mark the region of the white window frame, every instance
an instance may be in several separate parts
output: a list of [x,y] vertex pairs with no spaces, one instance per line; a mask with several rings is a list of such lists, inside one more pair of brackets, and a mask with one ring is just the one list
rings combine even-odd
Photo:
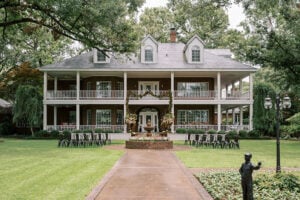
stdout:
[[[177,124],[180,125],[195,125],[208,124],[209,122],[209,110],[207,109],[201,109],[189,110],[181,109],[177,111]],[[190,115],[194,116],[195,117],[196,112],[200,112],[200,118],[197,122],[196,120],[190,121],[189,116]],[[181,118],[181,113],[183,113],[184,121]],[[206,118],[204,120],[203,114],[206,114]]]
[[[151,46],[146,46],[144,50],[144,57],[145,63],[153,63],[154,61],[154,56],[153,47]],[[148,57],[149,55],[149,59]]]
[[[201,48],[199,46],[195,45],[191,48],[191,59],[192,63],[200,63],[201,61]],[[193,60],[194,58],[194,52],[197,53],[196,58],[197,58],[199,57],[199,61],[198,58],[197,60]]]
[[101,63],[99,64],[104,63],[109,63],[110,61],[110,57],[111,57],[110,53],[106,51],[105,54],[107,54],[103,56],[105,56],[105,60],[99,60],[98,57],[98,50],[96,49],[94,49],[94,53],[93,58],[94,63]]
[[87,116],[86,121],[87,125],[91,125],[92,123],[92,113],[91,109],[88,109],[86,112],[86,118]]
[[[112,121],[112,113],[111,109],[97,109],[96,112],[96,126],[107,125],[111,125]],[[101,119],[102,115],[107,114],[104,112],[109,112],[110,118],[108,122],[100,122],[103,120],[99,119],[99,116]]]

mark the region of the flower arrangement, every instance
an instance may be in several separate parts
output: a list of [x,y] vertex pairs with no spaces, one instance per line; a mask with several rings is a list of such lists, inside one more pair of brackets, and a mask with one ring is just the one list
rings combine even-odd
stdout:
[[161,124],[162,129],[166,131],[170,130],[171,125],[174,123],[174,117],[172,113],[166,113],[163,117]]
[[131,133],[133,128],[133,127],[136,123],[137,117],[137,115],[132,113],[129,113],[126,115],[125,122],[128,126]]

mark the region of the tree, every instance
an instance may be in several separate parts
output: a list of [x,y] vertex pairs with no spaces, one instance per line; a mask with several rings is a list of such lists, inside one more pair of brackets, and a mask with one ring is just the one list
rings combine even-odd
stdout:
[[41,92],[39,87],[30,85],[20,85],[17,90],[16,95],[15,102],[13,106],[13,120],[15,123],[22,122],[28,123],[28,126],[29,124],[31,131],[33,137],[34,135],[33,127],[38,127],[41,125],[42,121],[42,97]]
[[51,30],[54,39],[57,39],[62,36],[79,41],[89,47],[92,47],[123,52],[132,51],[134,47],[133,42],[135,39],[136,35],[132,27],[132,21],[129,15],[137,10],[137,8],[143,4],[144,0],[93,0],[89,1],[85,0],[70,0],[66,1],[48,0],[25,0],[21,1],[17,0],[2,0],[0,3],[0,31],[4,39],[7,35],[8,30],[15,27],[20,30],[29,29],[29,30],[37,26],[41,26]]
[[271,110],[266,110],[264,107],[264,100],[267,96],[268,95],[274,100],[276,95],[275,92],[274,87],[273,89],[272,85],[266,83],[260,82],[261,83],[256,83],[254,86],[254,92],[253,119],[254,129],[258,130],[259,131],[265,135],[272,135],[274,131],[275,123],[275,114],[274,105]]
[[245,40],[236,47],[236,53],[244,60],[263,67],[269,67],[273,69],[282,76],[289,87],[299,88],[300,82],[300,22],[300,14],[299,10],[296,6],[294,0],[277,1],[269,0],[258,0],[254,1],[250,0],[237,0],[237,2],[242,2],[246,16],[246,20],[242,23],[245,33]]

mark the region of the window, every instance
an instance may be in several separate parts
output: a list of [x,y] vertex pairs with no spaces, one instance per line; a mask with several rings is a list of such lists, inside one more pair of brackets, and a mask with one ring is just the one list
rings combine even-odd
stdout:
[[119,125],[123,125],[124,123],[124,117],[123,110],[117,110],[117,119],[116,124]]
[[193,46],[192,49],[192,62],[200,62],[200,47],[197,46]]
[[106,55],[101,51],[97,51],[97,61],[100,62],[105,62],[106,60]]
[[147,46],[145,49],[145,62],[153,62],[153,50],[151,46]]
[[124,90],[124,83],[122,82],[117,82],[116,86],[116,90]]
[[91,125],[92,123],[92,113],[90,109],[88,110],[87,111],[87,125]]
[[110,97],[111,95],[111,81],[97,81],[96,83],[97,97]]
[[85,89],[90,90],[92,89],[92,83],[91,82],[87,82],[87,88]]
[[96,125],[111,125],[111,110],[107,109],[97,109],[96,112]]
[[177,84],[178,96],[188,96],[201,97],[205,97],[209,95],[209,83],[207,82],[178,82]]
[[209,110],[178,110],[177,113],[177,123],[178,125],[189,124],[195,125],[200,124],[207,123],[209,122],[208,111]]

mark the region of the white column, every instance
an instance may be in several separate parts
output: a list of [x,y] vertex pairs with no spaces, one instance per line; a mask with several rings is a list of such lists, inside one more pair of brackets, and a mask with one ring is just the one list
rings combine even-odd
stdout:
[[43,100],[44,98],[43,107],[43,130],[46,130],[47,128],[47,106],[46,102],[47,96],[47,80],[48,82],[47,76],[47,72],[44,72],[44,84],[43,91],[44,95]]
[[43,109],[43,130],[47,130],[47,106],[44,102]]
[[56,94],[57,88],[57,77],[54,77],[54,91]]
[[[123,111],[124,116],[124,120],[125,120],[127,113],[126,100],[127,102],[127,72],[124,72],[123,77],[124,87],[123,85],[124,89],[124,107],[123,105],[124,109],[124,113]],[[127,126],[125,122],[124,123],[124,127],[123,132],[126,133],[127,131]]]
[[[174,102],[174,95],[175,97],[174,92],[175,92],[174,89],[174,72],[171,72],[171,89],[172,97],[173,101],[171,107],[171,112],[174,116],[175,115]],[[174,130],[174,122],[171,126],[171,131],[172,133],[176,132]]]
[[249,129],[252,130],[253,130],[253,104],[252,102],[249,106]]
[[80,105],[78,104],[76,104],[76,129],[79,130],[80,128]]
[[48,82],[47,76],[47,72],[44,72],[44,88],[43,86],[44,100],[48,99],[47,98],[47,80]]
[[54,125],[56,129],[57,123],[57,106],[54,106]]
[[220,100],[221,98],[221,74],[219,71],[217,74],[217,99]]
[[235,122],[235,108],[233,108],[232,111],[232,123],[234,126]]
[[222,130],[221,129],[222,117],[221,104],[218,104],[217,114],[218,116],[217,124],[218,126],[218,131]]
[[239,81],[239,89],[241,95],[243,91],[243,82],[241,78]]
[[250,73],[249,78],[249,97],[250,101],[249,110],[249,129],[252,130],[253,128],[253,75],[254,74]]
[[81,72],[77,71],[76,76],[76,88],[77,100],[79,100],[80,94],[80,73]]
[[243,106],[240,106],[240,124],[242,127],[243,123]]

